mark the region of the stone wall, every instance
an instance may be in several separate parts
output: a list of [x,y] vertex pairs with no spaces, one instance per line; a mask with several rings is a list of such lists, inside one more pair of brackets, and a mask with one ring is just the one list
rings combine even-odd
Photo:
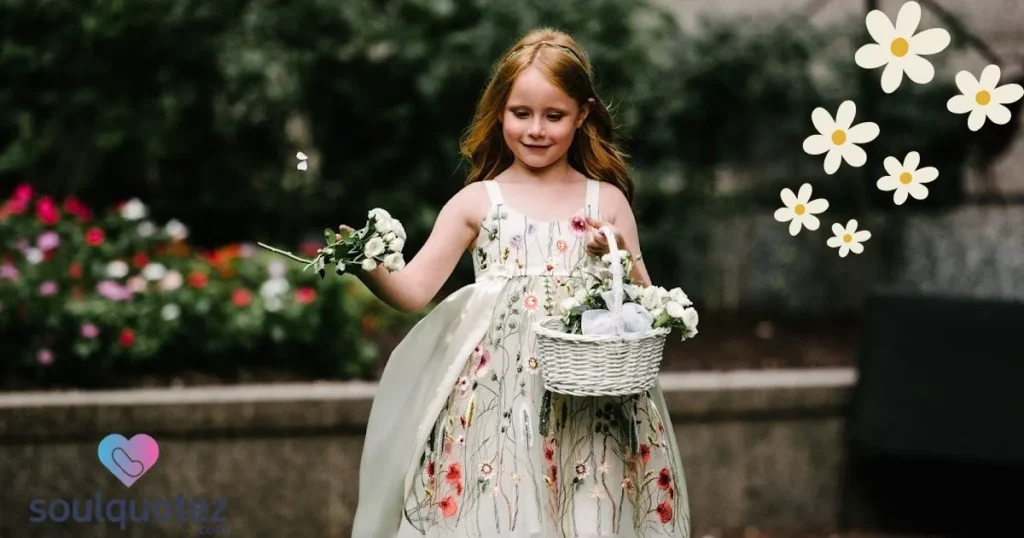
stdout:
[[[114,523],[30,523],[30,503],[36,499],[168,499],[173,502],[179,494],[188,499],[224,500],[227,536],[349,538],[356,500],[362,437],[375,386],[349,383],[84,393],[9,394],[0,397],[0,537],[34,538],[163,537],[204,534],[200,525],[178,522],[129,523],[124,532]],[[691,501],[695,538],[720,529],[747,526],[830,530],[839,522],[841,477],[844,463],[843,427],[845,407],[855,373],[846,370],[807,372],[738,372],[711,374],[666,374],[662,381],[683,455]],[[128,490],[102,467],[97,458],[97,443],[109,433],[149,433],[160,443],[160,459],[151,471]]]

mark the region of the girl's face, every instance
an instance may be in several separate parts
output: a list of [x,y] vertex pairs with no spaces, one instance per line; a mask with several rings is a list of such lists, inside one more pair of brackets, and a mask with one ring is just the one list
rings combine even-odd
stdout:
[[563,158],[569,149],[577,128],[581,126],[586,118],[587,110],[579,106],[576,101],[552,84],[539,69],[531,67],[520,73],[514,83],[502,116],[502,129],[505,142],[520,162],[532,169],[543,169]]

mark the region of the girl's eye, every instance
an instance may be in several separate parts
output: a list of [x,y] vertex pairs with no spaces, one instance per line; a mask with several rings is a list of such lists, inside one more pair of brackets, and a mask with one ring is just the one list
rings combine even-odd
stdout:
[[562,117],[561,115],[553,114],[551,115],[549,115],[548,118],[551,121],[557,121],[561,119]]
[[525,112],[520,111],[518,112],[514,112],[514,114],[517,118],[524,119],[529,116],[529,114]]

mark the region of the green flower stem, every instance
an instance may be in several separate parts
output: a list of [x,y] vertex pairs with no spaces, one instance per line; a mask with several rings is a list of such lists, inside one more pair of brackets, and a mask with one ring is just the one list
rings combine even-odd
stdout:
[[295,255],[290,252],[279,249],[265,244],[261,242],[256,243],[261,247],[268,250],[287,257],[296,261],[302,262],[307,264],[311,264],[316,260],[309,260]]

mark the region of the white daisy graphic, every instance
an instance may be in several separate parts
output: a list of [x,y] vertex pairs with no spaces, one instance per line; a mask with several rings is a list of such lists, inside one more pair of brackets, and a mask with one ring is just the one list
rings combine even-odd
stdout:
[[820,221],[815,215],[824,212],[829,206],[828,200],[822,199],[810,200],[812,192],[812,185],[805,183],[800,188],[798,194],[794,194],[791,189],[785,188],[780,192],[781,199],[785,206],[776,210],[774,214],[775,221],[783,222],[790,221],[789,231],[792,236],[796,236],[803,226],[812,231],[819,229]]
[[928,189],[924,184],[935,180],[939,175],[938,170],[934,167],[917,168],[920,164],[920,156],[918,152],[913,151],[908,153],[902,163],[894,157],[887,157],[884,161],[884,166],[888,175],[879,179],[876,184],[881,191],[894,191],[894,201],[895,205],[901,205],[908,199],[908,195],[918,200],[924,200],[928,194]]
[[978,80],[968,71],[960,71],[955,78],[956,83],[962,94],[950,98],[947,103],[947,109],[954,114],[964,114],[970,112],[968,119],[968,126],[971,131],[978,131],[984,125],[986,118],[994,123],[1001,125],[1007,124],[1011,118],[1011,112],[1005,105],[1015,102],[1024,96],[1024,88],[1019,84],[1009,84],[998,86],[1000,75],[1000,67],[992,64],[984,68]]
[[931,63],[920,56],[935,54],[945,49],[952,41],[949,32],[941,28],[933,28],[915,34],[921,19],[921,8],[917,2],[911,1],[902,5],[894,26],[888,17],[880,10],[873,10],[866,15],[866,26],[869,33],[876,43],[863,45],[855,54],[855,64],[866,69],[875,69],[886,65],[881,78],[881,87],[885,93],[893,93],[901,84],[904,73],[916,84],[927,84],[934,78],[935,70]]
[[810,155],[819,155],[827,152],[824,162],[824,171],[831,176],[838,170],[842,160],[854,167],[861,167],[866,163],[867,155],[857,144],[863,144],[874,140],[880,133],[879,126],[871,121],[853,125],[857,107],[853,101],[847,100],[840,104],[835,119],[822,107],[815,108],[811,115],[812,121],[819,134],[809,136],[803,143],[803,150]]
[[848,222],[845,228],[838,223],[832,224],[832,230],[835,235],[827,240],[827,245],[832,248],[839,248],[839,256],[844,258],[851,252],[858,255],[864,251],[863,242],[868,240],[871,236],[870,232],[866,230],[857,231],[858,221],[852,218]]

